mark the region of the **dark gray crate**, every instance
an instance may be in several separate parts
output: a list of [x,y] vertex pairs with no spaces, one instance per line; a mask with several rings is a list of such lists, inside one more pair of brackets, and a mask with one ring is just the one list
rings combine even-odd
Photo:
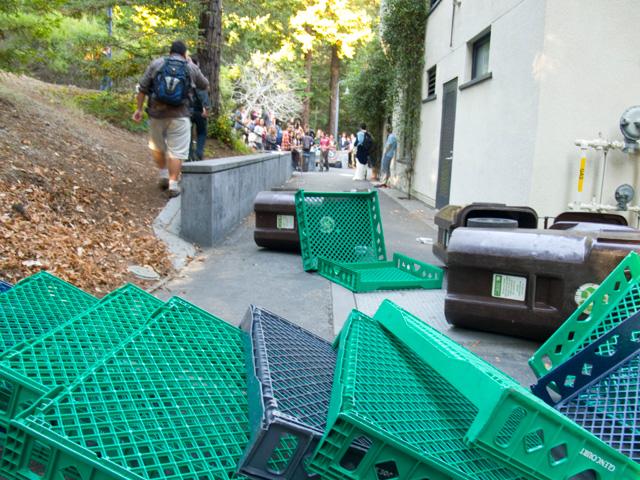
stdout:
[[[251,305],[240,326],[243,333],[247,374],[251,436],[248,446],[238,464],[238,474],[251,478],[271,480],[290,479],[298,480],[320,479],[319,475],[306,469],[307,462],[317,445],[325,430],[337,355],[328,341],[311,333],[289,321],[263,309]],[[353,453],[354,459],[363,454],[354,448]]]

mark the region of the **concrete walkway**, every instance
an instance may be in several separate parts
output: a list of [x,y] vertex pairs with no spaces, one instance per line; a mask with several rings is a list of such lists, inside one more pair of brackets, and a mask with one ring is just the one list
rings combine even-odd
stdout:
[[[444,300],[447,285],[441,290],[417,290],[385,291],[355,294],[315,273],[304,272],[300,255],[264,249],[256,245],[253,239],[255,216],[251,214],[229,233],[219,245],[201,252],[174,277],[152,292],[162,300],[178,296],[237,326],[251,304],[271,311],[329,340],[334,340],[352,308],[372,316],[384,299],[388,298],[484,358],[527,387],[536,380],[525,362],[539,348],[539,343],[503,336],[466,330],[450,326],[444,318]],[[418,242],[418,238],[436,239],[437,231],[433,221],[436,212],[417,200],[407,200],[404,194],[393,189],[378,189],[388,259],[396,252],[439,267],[445,266],[431,253],[431,244]],[[348,191],[358,189],[374,189],[370,181],[352,181],[353,169],[332,169],[328,172],[296,173],[282,188],[294,190],[302,188],[308,191]],[[185,256],[198,253],[175,239],[176,225],[171,219],[179,218],[179,202],[173,201],[168,206],[162,224],[156,224],[156,229],[166,242],[174,241],[175,264],[180,267],[185,261]]]

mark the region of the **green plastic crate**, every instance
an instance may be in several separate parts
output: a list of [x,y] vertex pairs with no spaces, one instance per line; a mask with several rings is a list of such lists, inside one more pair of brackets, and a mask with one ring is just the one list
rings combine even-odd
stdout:
[[505,374],[471,352],[388,300],[384,301],[374,318],[424,361],[452,387],[477,408],[477,412],[465,435],[465,442],[482,450],[490,457],[535,480],[566,480],[593,470],[600,480],[640,479],[640,465],[609,446],[546,404]]
[[10,423],[0,466],[0,474],[9,479],[138,479],[228,479],[233,477],[238,460],[247,444],[249,431],[244,356],[240,330],[180,299],[173,298],[154,313],[148,323],[72,385],[55,389],[42,400]]
[[[325,434],[311,460],[311,467],[325,479],[378,480],[382,478],[409,480],[444,480],[459,479],[506,480],[523,478],[518,474],[490,459],[479,449],[464,443],[464,437],[477,412],[477,408],[454,389],[438,374],[376,321],[354,309],[334,345],[339,347],[338,358]],[[345,461],[348,448],[357,442],[371,445],[360,462],[353,464]]]
[[0,353],[5,351],[22,342],[42,335],[66,322],[99,301],[96,298],[46,272],[40,272],[22,280],[11,289],[0,295]]
[[129,284],[107,295],[98,303],[63,325],[40,337],[18,345],[0,356],[0,427],[6,428],[10,420],[55,387],[71,383],[94,364],[98,362],[138,329],[145,324],[149,317],[163,302],[133,285]]
[[304,271],[317,270],[318,256],[342,263],[386,261],[387,260],[377,192],[306,192],[300,189],[295,196]]
[[320,257],[318,259],[318,273],[324,277],[354,292],[365,292],[377,290],[391,290],[421,288],[428,289],[442,289],[443,273],[441,269],[400,254],[394,253],[392,261],[356,263],[341,263]]
[[631,252],[613,271],[591,295],[540,348],[528,362],[536,377],[540,378],[599,338],[614,327],[632,315],[640,310],[640,258],[635,252]]

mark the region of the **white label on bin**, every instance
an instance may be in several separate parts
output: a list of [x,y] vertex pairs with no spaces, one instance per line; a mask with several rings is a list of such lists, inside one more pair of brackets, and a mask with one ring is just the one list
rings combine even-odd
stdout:
[[277,218],[277,228],[280,229],[294,229],[295,227],[294,216],[290,215],[278,215]]
[[512,300],[524,301],[526,292],[527,280],[525,277],[512,276],[500,274],[493,274],[492,297],[511,299]]

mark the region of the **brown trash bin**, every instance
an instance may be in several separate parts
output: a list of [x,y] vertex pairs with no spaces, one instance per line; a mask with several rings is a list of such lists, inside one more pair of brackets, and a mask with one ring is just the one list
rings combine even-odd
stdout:
[[587,296],[595,284],[600,284],[630,251],[640,252],[640,232],[585,232],[530,229],[502,230],[470,228],[455,228],[448,247],[448,267],[447,294],[445,298],[445,315],[449,324],[462,327],[545,341],[576,309],[578,300]]
[[256,222],[254,234],[254,241],[258,246],[277,250],[300,252],[301,248],[295,204],[295,191],[264,191],[258,193],[254,201],[254,209],[256,216]]
[[432,252],[446,264],[448,263],[447,258],[447,251],[449,240],[454,230],[459,227],[467,227],[469,219],[478,218],[495,218],[515,220],[518,224],[518,228],[534,229],[538,227],[538,216],[535,210],[529,207],[515,206],[509,206],[505,204],[493,203],[473,203],[466,206],[448,205],[439,210],[434,220],[435,223],[438,227],[438,236],[437,240],[432,247]]

